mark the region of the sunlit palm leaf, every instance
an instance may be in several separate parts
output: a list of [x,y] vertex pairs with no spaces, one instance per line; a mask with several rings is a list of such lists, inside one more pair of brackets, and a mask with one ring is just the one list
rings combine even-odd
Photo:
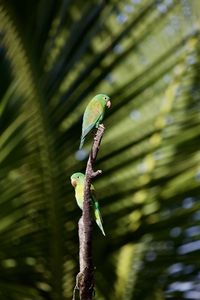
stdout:
[[[84,169],[91,138],[87,143],[85,152],[77,152],[80,137],[81,117],[87,101],[95,94],[102,91],[108,93],[112,99],[112,107],[105,119],[106,129],[97,164],[105,173],[95,182],[101,204],[107,238],[102,238],[94,227],[94,257],[96,268],[96,291],[98,299],[163,299],[168,294],[173,295],[174,290],[169,288],[173,280],[173,264],[182,263],[179,281],[189,280],[190,274],[197,279],[198,269],[195,252],[187,252],[187,243],[198,241],[199,235],[192,235],[190,227],[199,226],[199,215],[198,193],[200,172],[198,143],[199,135],[199,20],[199,1],[143,1],[135,0],[123,2],[106,1],[28,1],[17,1],[8,0],[0,9],[1,43],[1,69],[5,76],[1,75],[2,85],[0,105],[1,134],[0,141],[0,186],[1,190],[0,211],[1,272],[0,279],[1,298],[22,299],[71,299],[72,292],[78,267],[78,250],[77,223],[80,212],[76,206],[69,178],[72,173]],[[187,266],[191,266],[189,273],[184,273]]]

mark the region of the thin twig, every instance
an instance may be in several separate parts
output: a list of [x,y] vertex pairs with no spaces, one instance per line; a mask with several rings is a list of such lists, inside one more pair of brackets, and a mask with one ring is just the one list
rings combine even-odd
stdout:
[[90,213],[90,188],[93,177],[94,178],[103,172],[100,170],[94,171],[93,168],[99,149],[102,137],[104,133],[105,128],[103,124],[100,124],[96,133],[90,154],[88,160],[85,174],[84,195],[83,209],[82,216],[79,221],[79,240],[80,246],[79,251],[80,271],[77,277],[77,281],[76,285],[74,289],[73,299],[75,299],[75,290],[77,289],[79,290],[80,300],[92,300],[94,293],[94,267],[92,257],[92,223]]

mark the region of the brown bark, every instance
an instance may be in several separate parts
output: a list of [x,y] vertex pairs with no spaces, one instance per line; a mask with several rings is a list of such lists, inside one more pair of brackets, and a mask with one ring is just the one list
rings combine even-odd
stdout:
[[94,138],[94,140],[88,160],[85,175],[84,196],[83,209],[82,216],[79,221],[79,253],[80,271],[77,276],[76,281],[76,285],[74,291],[73,300],[75,300],[75,290],[78,289],[79,291],[80,300],[92,300],[94,292],[94,269],[92,257],[92,222],[90,214],[90,188],[93,177],[94,178],[102,173],[101,169],[95,172],[94,172],[93,168],[99,149],[102,137],[105,129],[103,124],[99,125],[99,126]]

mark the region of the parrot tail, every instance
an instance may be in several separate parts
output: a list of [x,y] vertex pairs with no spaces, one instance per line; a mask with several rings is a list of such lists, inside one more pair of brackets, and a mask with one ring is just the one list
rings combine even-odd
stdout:
[[102,223],[103,223],[101,215],[99,208],[99,205],[97,201],[95,201],[95,219],[98,226],[102,232],[105,237],[105,234]]
[[105,237],[105,233],[103,227],[103,226],[100,219],[96,218],[96,222],[103,234]]
[[81,142],[80,143],[79,150],[81,150],[83,146],[85,139],[85,137],[81,137]]

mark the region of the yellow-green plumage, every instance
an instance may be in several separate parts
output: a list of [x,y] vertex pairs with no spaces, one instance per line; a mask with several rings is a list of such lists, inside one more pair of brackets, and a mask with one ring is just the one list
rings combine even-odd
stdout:
[[89,132],[94,128],[98,128],[99,124],[102,122],[104,115],[106,106],[109,108],[111,104],[110,99],[107,95],[103,94],[98,94],[90,101],[86,108],[83,116],[82,131],[81,140],[80,144],[79,149],[81,149],[84,143],[86,137]]
[[[78,173],[74,173],[71,177],[71,182],[75,189],[75,197],[78,205],[81,209],[82,211],[83,207],[84,190],[84,186],[85,176],[83,173],[77,172]],[[104,236],[105,234],[102,223],[103,223],[101,215],[99,208],[99,204],[94,195],[94,188],[92,184],[91,187],[91,197],[95,220],[97,224],[101,230]]]

